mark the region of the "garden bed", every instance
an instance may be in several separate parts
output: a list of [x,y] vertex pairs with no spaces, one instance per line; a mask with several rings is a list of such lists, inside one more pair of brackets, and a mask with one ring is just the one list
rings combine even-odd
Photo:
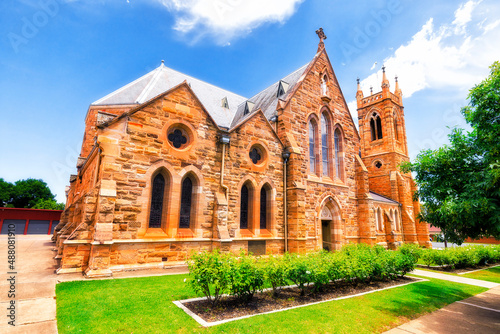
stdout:
[[205,326],[215,325],[223,322],[260,314],[273,312],[339,299],[346,297],[359,295],[416,282],[423,280],[410,277],[403,277],[386,281],[377,281],[366,283],[357,283],[337,282],[323,286],[323,292],[317,293],[310,291],[303,296],[300,295],[300,289],[295,286],[283,288],[279,293],[277,297],[273,297],[271,289],[255,294],[250,302],[244,303],[240,300],[234,297],[227,297],[219,302],[215,308],[206,298],[199,298],[174,302],[180,307],[193,313],[195,319],[201,324]]

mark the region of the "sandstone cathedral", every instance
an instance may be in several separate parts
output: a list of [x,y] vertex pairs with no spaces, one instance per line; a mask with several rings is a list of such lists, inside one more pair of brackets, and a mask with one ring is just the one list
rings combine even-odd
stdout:
[[396,79],[395,89],[392,93],[384,70],[381,91],[365,97],[358,83],[357,100],[359,132],[350,113],[322,41],[327,37],[319,29],[320,41],[317,52],[308,63],[250,98],[244,97],[168,68],[162,63],[158,68],[91,104],[85,119],[85,131],[76,174],[70,177],[66,207],[54,233],[60,264],[57,273],[82,272],[91,277],[112,275],[113,271],[168,267],[184,263],[191,251],[207,251],[216,248],[237,253],[241,249],[259,255],[289,252],[306,253],[323,249],[333,251],[348,243],[378,244],[394,249],[403,242],[429,246],[427,224],[418,221],[419,203],[413,200],[415,185],[411,176],[400,171],[400,162],[409,161],[402,95]]

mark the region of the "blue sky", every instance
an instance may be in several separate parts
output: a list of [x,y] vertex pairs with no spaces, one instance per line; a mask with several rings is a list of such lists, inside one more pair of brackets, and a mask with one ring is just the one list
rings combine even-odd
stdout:
[[488,75],[488,66],[500,57],[500,5],[497,0],[459,1],[406,1],[260,0],[21,0],[0,2],[0,176],[10,182],[30,177],[41,178],[47,182],[59,201],[65,202],[64,189],[75,167],[83,136],[84,118],[89,104],[126,84],[160,65],[162,58],[167,66],[247,97],[251,96],[309,61],[316,51],[318,39],[314,31],[322,26],[327,36],[326,48],[351,112],[356,119],[355,103],[356,77],[360,77],[366,97],[371,86],[380,91],[381,67],[385,63],[394,90],[393,78],[397,73],[404,96],[408,143],[412,159],[421,149],[432,148],[445,144],[451,127],[465,125],[459,111],[466,103],[467,91]]

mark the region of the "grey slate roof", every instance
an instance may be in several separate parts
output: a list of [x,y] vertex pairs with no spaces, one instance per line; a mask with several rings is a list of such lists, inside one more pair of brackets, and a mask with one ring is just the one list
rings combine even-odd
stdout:
[[[260,108],[268,120],[273,116],[279,99],[285,100],[302,77],[309,63],[303,66],[257,94],[249,99],[197,79],[169,68],[162,63],[159,67],[134,81],[92,103],[93,106],[104,105],[139,105],[148,101],[185,81],[189,84],[191,88],[218,126],[230,128],[240,123]],[[286,93],[279,97],[277,96],[279,81],[285,82],[289,85]],[[244,115],[244,109],[247,101],[253,102],[254,106],[247,115]],[[222,101],[226,97],[229,108],[222,107]]]
[[[180,84],[186,80],[195,94],[217,124],[223,127],[229,127],[239,105],[244,102],[246,98],[231,92],[207,83],[169,68],[162,63],[159,67],[136,80],[92,103],[92,105],[116,105],[125,104],[127,105],[144,103],[172,88]],[[226,96],[230,109],[222,108],[222,99]]]
[[[255,111],[261,109],[264,113],[267,119],[270,119],[275,113],[277,104],[279,99],[286,100],[288,96],[304,73],[305,70],[309,64],[308,63],[275,83],[252,97],[248,100],[254,103],[256,103],[248,115],[244,115],[244,109],[245,103],[242,103],[238,108],[235,116],[231,125],[233,127],[241,122],[248,117]],[[280,80],[285,82],[290,85],[289,86],[285,94],[284,94],[278,98],[277,94]]]
[[376,201],[389,203],[394,204],[400,204],[400,203],[389,198],[371,191],[369,192],[372,198]]

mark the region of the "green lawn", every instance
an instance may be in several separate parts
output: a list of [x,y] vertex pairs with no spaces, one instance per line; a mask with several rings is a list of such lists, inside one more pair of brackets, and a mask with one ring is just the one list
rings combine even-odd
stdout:
[[468,274],[464,274],[460,275],[452,272],[443,271],[424,268],[420,267],[416,269],[422,270],[449,275],[463,277],[488,281],[496,283],[500,283],[500,266],[494,267],[478,271]]
[[470,278],[483,280],[498,283],[500,283],[500,266],[496,266],[498,267],[494,267],[487,269],[468,274],[461,275],[459,276]]
[[183,280],[188,275],[175,275],[138,278],[107,280],[67,282],[58,284],[56,288],[57,300],[57,316],[59,333],[194,333],[295,333],[299,331],[309,333],[367,333],[382,332],[423,314],[440,308],[452,302],[466,298],[487,290],[483,288],[432,279],[431,280],[350,299],[335,301],[267,315],[262,315],[209,328],[203,328],[180,309],[171,302],[175,300],[184,299],[196,296]]

